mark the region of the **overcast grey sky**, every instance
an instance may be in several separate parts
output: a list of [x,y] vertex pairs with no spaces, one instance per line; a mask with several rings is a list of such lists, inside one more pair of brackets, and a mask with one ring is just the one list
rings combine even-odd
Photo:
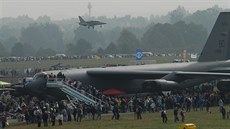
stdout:
[[166,14],[167,12],[177,8],[180,5],[185,7],[189,12],[193,12],[197,10],[201,10],[209,8],[215,5],[217,5],[222,8],[230,8],[230,0],[0,0],[0,17],[16,17],[20,15],[28,15],[28,16],[36,19],[37,17],[45,15],[50,16],[54,20],[56,20],[76,17],[82,15],[88,14],[88,9],[87,7],[89,2],[91,2],[92,8],[92,16],[107,16],[111,17],[118,16],[124,16],[130,14],[133,16],[143,16],[148,17],[152,14],[155,15],[159,15]]

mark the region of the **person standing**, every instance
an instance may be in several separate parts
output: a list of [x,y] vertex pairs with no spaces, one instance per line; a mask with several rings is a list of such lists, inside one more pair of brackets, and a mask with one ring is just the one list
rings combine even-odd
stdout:
[[112,113],[113,113],[112,120],[115,119],[117,119],[116,110],[118,110],[118,108],[116,104],[113,106]]
[[209,99],[206,99],[205,102],[206,110],[208,113],[212,113],[209,111],[210,103]]
[[175,122],[179,121],[178,114],[178,107],[175,107],[174,110],[174,122]]
[[91,105],[91,111],[93,121],[95,118],[96,110],[97,112],[95,105]]
[[120,116],[119,111],[120,113],[118,105],[116,105],[116,111],[115,109],[116,119],[119,120]]
[[40,108],[38,108],[36,112],[36,115],[38,127],[41,127],[42,117],[42,112]]
[[7,120],[6,115],[3,114],[2,118],[1,119],[2,128],[5,128],[7,123]]
[[44,127],[47,127],[48,125],[48,112],[46,111],[45,110],[42,116],[43,121],[44,125]]
[[97,120],[100,120],[101,118],[102,107],[100,103],[98,103],[97,108]]
[[180,113],[182,122],[184,122],[185,118],[185,112],[184,108],[182,108]]
[[161,115],[163,123],[167,123],[167,114],[166,110],[162,110]]
[[156,105],[154,101],[152,101],[151,105],[150,103],[151,112],[155,112]]
[[128,107],[130,112],[134,111],[133,110],[133,100],[131,98],[130,101],[128,103]]
[[223,100],[220,98],[218,102],[220,113],[222,110],[222,109],[224,106]]
[[87,117],[86,115],[88,121],[89,120],[91,119],[91,107],[87,105],[86,108]]
[[138,104],[136,111],[137,116],[137,120],[141,119],[140,120],[142,119],[141,113],[142,115],[142,107],[139,105]]
[[192,101],[190,97],[187,97],[186,100],[186,111],[189,112],[190,112],[191,106]]
[[28,109],[25,111],[25,116],[26,124],[29,124],[30,120],[30,115]]
[[76,119],[77,111],[78,110],[77,107],[74,107],[73,112],[74,121],[78,120]]
[[55,126],[55,122],[56,118],[55,112],[52,112],[50,118],[51,116],[51,120],[52,126]]
[[83,110],[81,106],[80,105],[77,109],[77,123],[79,121],[80,123],[83,115]]
[[226,111],[224,107],[221,108],[222,118],[225,119],[226,119]]
[[63,114],[60,112],[58,116],[59,125],[62,125],[63,123]]

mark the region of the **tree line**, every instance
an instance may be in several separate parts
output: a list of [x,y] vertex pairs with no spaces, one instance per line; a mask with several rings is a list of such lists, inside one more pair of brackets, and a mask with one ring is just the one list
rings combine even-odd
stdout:
[[117,54],[115,53],[131,54],[135,53],[136,49],[141,49],[144,51],[150,51],[155,53],[166,52],[177,52],[185,49],[192,52],[200,52],[200,50],[203,46],[212,27],[219,13],[222,9],[217,6],[204,10],[195,12],[191,14],[183,7],[179,6],[178,8],[170,12],[164,16],[150,16],[150,18],[138,17],[132,17],[129,15],[119,18],[116,17],[112,18],[108,18],[104,16],[93,18],[94,19],[109,23],[102,28],[88,29],[87,27],[77,26],[78,19],[74,19],[57,21],[53,21],[47,16],[42,16],[35,20],[26,16],[21,16],[17,18],[0,18],[0,56],[46,56],[53,55],[56,53],[64,53],[70,55],[106,54]]

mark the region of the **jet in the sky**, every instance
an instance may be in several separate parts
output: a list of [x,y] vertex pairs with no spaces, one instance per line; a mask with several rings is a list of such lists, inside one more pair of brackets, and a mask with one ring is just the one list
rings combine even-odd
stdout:
[[[91,85],[102,91],[110,89],[115,89],[126,93],[149,92],[168,91],[178,89],[182,89],[195,86],[196,85],[213,80],[230,78],[230,59],[230,12],[222,12],[218,17],[216,22],[209,36],[205,45],[197,62],[181,63],[152,64],[150,65],[124,66],[115,67],[99,68],[75,69],[69,69],[61,71],[67,78],[72,80],[81,81],[83,85]],[[41,87],[46,88],[45,78],[41,78],[34,82],[33,84]],[[56,74],[60,71],[46,71],[46,74]]]
[[88,27],[88,30],[91,26],[94,30],[94,26],[99,25],[100,25],[101,28],[103,24],[107,24],[106,23],[98,21],[85,21],[80,15],[79,17],[80,22],[79,25],[86,26]]

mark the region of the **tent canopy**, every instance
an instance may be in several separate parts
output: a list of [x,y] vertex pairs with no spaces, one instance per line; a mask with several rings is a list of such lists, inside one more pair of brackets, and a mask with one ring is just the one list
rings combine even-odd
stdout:
[[11,85],[12,84],[7,82],[1,81],[0,82],[0,87],[7,86]]
[[120,95],[125,94],[125,92],[115,89],[110,89],[103,91],[102,94],[109,95]]

